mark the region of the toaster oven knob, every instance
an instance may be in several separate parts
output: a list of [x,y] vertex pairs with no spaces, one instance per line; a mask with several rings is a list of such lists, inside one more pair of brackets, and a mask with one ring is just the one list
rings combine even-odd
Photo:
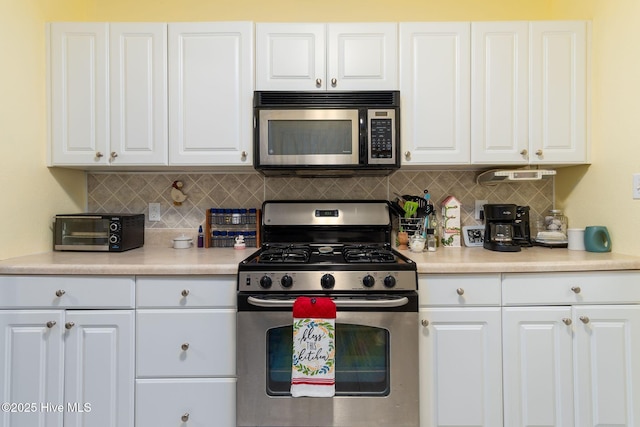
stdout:
[[396,283],[396,278],[390,275],[384,278],[384,286],[388,288],[392,288],[395,287]]
[[368,275],[364,277],[362,282],[365,287],[369,288],[373,287],[375,283],[375,279],[373,276],[369,275]]
[[290,276],[286,274],[281,278],[281,285],[285,288],[290,288],[293,284],[293,278]]
[[329,274],[324,274],[321,279],[321,287],[324,289],[332,289],[335,285],[335,279],[333,275]]
[[113,234],[111,235],[110,235],[109,239],[110,243],[112,243],[113,244],[118,242],[118,236],[114,234]]
[[259,283],[262,288],[267,289],[271,287],[272,285],[272,280],[268,275],[267,277],[266,275],[261,278]]

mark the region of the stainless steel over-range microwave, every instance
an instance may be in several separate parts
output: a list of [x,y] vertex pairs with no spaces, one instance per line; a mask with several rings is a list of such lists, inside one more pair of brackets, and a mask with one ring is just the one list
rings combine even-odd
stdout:
[[144,230],[145,218],[144,214],[101,214],[81,213],[77,214],[56,215],[54,219],[54,250],[79,251],[96,251],[119,252],[144,246]]
[[366,174],[375,175],[386,175],[400,167],[400,91],[300,92],[256,91],[254,95],[254,167],[266,175],[306,175],[313,176]]

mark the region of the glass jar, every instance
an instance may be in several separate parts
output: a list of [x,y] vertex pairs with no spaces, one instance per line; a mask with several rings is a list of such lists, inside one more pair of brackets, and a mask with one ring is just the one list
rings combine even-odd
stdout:
[[544,222],[543,226],[545,231],[554,232],[561,232],[566,238],[567,232],[568,222],[567,217],[563,214],[561,210],[554,209],[549,211],[548,215],[544,216]]

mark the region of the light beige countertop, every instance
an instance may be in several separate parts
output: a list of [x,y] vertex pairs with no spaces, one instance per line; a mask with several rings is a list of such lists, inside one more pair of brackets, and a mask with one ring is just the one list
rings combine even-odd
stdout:
[[[236,274],[238,264],[257,249],[251,248],[240,250],[221,248],[203,248],[177,249],[150,246],[121,253],[81,252],[49,252],[19,257],[0,261],[0,274],[28,274],[133,275],[199,275]],[[555,248],[525,248],[519,253],[505,253],[489,251],[482,248],[464,248],[440,248],[436,251],[416,254],[409,251],[400,251],[417,262],[418,273],[478,273],[619,270],[640,269],[640,257],[611,253],[594,253]]]

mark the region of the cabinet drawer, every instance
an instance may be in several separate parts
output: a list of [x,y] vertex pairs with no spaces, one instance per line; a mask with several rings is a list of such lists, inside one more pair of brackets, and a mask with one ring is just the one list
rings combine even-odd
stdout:
[[0,277],[0,308],[134,308],[134,278],[122,276],[13,276],[5,275]]
[[136,331],[137,377],[193,377],[234,376],[236,371],[235,364],[236,310],[228,309],[218,310],[204,309],[178,310],[137,310]]
[[152,379],[136,381],[136,408],[135,423],[136,427],[179,426],[200,427],[236,427],[236,380],[233,378],[223,379]]
[[594,271],[592,272],[551,273],[516,273],[503,275],[503,299],[504,305],[560,305],[583,304],[613,304],[640,303],[640,271]]
[[166,276],[160,277],[150,276],[142,276],[136,278],[136,300],[138,308],[204,308],[227,307],[232,308],[236,306],[236,293],[237,285],[235,276],[218,276],[176,277]]
[[458,275],[452,274],[428,274],[419,276],[419,297],[421,306],[435,306],[439,305],[456,306],[499,306],[501,303],[501,283],[499,274]]

